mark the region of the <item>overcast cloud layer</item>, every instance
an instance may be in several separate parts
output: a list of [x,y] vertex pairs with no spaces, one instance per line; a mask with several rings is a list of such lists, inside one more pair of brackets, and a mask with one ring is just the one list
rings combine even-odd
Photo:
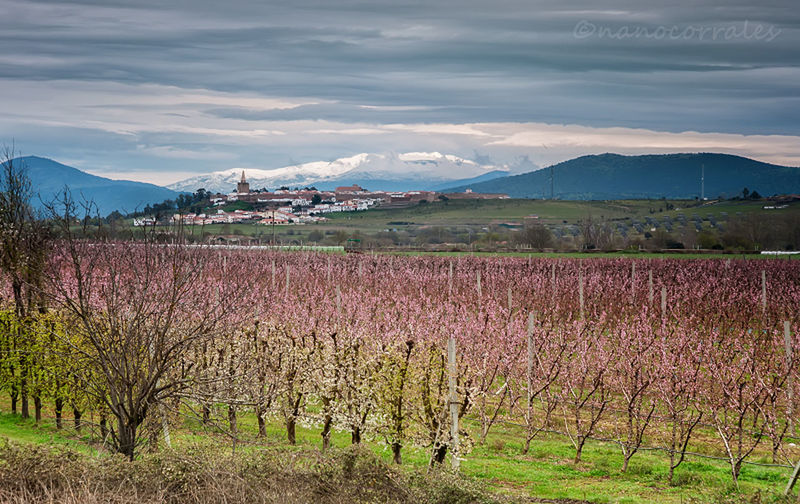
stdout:
[[610,151],[624,153],[700,151],[730,152],[781,164],[800,165],[800,15],[794,0],[741,1],[669,1],[626,0],[542,2],[432,1],[211,2],[202,0],[163,2],[80,1],[66,2],[0,0],[0,143],[14,142],[21,153],[47,156],[99,174],[165,184],[190,175],[233,167],[268,168],[315,160],[330,160],[363,152],[437,151],[496,162],[543,166],[578,155]]

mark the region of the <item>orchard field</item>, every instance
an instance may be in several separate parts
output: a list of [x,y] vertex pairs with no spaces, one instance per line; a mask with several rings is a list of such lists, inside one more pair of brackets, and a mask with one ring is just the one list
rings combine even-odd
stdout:
[[360,444],[392,464],[449,472],[455,456],[462,473],[512,497],[568,498],[604,502],[679,502],[685,499],[750,498],[758,493],[778,500],[798,458],[800,283],[800,262],[787,260],[476,257],[409,256],[232,250],[149,243],[102,243],[68,239],[54,247],[35,283],[8,277],[0,338],[0,385],[3,389],[1,434],[27,441],[59,440],[100,453],[118,452],[133,461],[154,450],[211,444],[227,452],[247,453],[265,446],[315,446],[324,452]]

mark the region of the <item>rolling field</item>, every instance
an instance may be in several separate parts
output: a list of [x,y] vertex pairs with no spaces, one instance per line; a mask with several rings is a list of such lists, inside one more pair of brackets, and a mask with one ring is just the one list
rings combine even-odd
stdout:
[[[378,208],[366,211],[329,214],[327,222],[307,225],[276,225],[274,231],[276,241],[282,243],[306,243],[313,240],[341,244],[349,237],[392,237],[398,234],[406,236],[403,240],[414,242],[414,237],[439,231],[465,242],[474,243],[491,231],[518,229],[530,224],[543,224],[552,229],[572,230],[588,219],[610,222],[615,229],[624,228],[628,236],[643,239],[646,231],[666,223],[679,235],[687,230],[704,230],[717,234],[730,219],[740,219],[756,216],[767,224],[772,217],[781,218],[796,216],[800,220],[800,204],[794,203],[785,209],[765,210],[766,201],[733,201],[711,202],[701,205],[694,201],[639,200],[623,201],[478,200],[451,200],[429,203],[407,208],[387,209]],[[269,243],[273,237],[273,227],[255,224],[215,224],[203,227],[189,226],[185,231],[193,238],[236,235]]]

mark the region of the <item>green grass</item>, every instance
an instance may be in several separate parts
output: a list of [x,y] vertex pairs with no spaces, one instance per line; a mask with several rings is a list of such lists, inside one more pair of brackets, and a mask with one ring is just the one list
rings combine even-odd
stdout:
[[[694,499],[698,502],[716,502],[724,497],[738,495],[731,484],[728,465],[723,461],[689,457],[676,472],[677,485],[671,486],[667,482],[668,460],[665,454],[655,451],[642,451],[634,457],[627,473],[621,473],[622,458],[618,446],[612,443],[590,441],[585,448],[583,461],[577,465],[573,463],[574,451],[567,439],[553,435],[545,435],[534,440],[527,455],[521,455],[521,430],[515,425],[499,424],[494,427],[485,445],[475,445],[462,464],[462,473],[485,483],[496,492],[517,496],[527,496],[550,499],[572,499],[603,503],[678,503]],[[32,420],[22,420],[16,415],[2,414],[0,418],[0,435],[18,442],[66,445],[85,452],[101,450],[86,434],[78,435],[69,428],[59,431],[49,424],[35,425]],[[171,433],[174,447],[188,450],[201,447],[232,449],[231,439],[216,428],[203,426],[198,420],[186,415],[179,425],[173,425]],[[740,497],[748,499],[757,494],[775,500],[789,476],[789,469],[744,466],[740,479]],[[240,414],[239,420],[242,442],[237,445],[237,450],[246,451],[259,450],[264,447],[287,446],[283,424],[275,417],[268,423],[266,439],[256,439],[257,425],[254,414]],[[304,451],[317,449],[321,443],[318,425],[299,424],[297,431],[298,444],[293,450]],[[407,444],[403,449],[404,468],[408,470],[425,470],[429,457],[428,450]],[[391,451],[381,439],[366,439],[365,443],[387,463],[391,463]],[[334,446],[344,448],[350,444],[349,432],[334,431],[331,442]],[[467,419],[466,426],[470,432],[477,432],[475,420]],[[65,427],[72,424],[65,420]]]
[[[331,236],[339,230],[349,235],[356,233],[372,236],[386,230],[416,234],[427,228],[441,228],[460,235],[462,240],[477,240],[485,228],[505,225],[522,226],[527,222],[538,222],[550,225],[574,225],[587,218],[617,221],[644,221],[646,216],[662,221],[664,217],[676,218],[680,214],[686,217],[688,228],[694,229],[692,218],[696,215],[703,219],[712,216],[725,223],[724,211],[729,219],[735,219],[739,215],[796,215],[800,219],[800,203],[791,203],[787,209],[763,210],[766,201],[729,201],[700,203],[696,201],[668,200],[577,201],[509,199],[505,200],[461,200],[437,201],[405,208],[384,209],[378,208],[365,211],[327,214],[327,222],[304,225],[276,225],[274,230],[276,242],[297,244],[309,242],[309,233],[318,232],[331,243]],[[223,235],[235,235],[259,239],[265,243],[273,239],[273,227],[253,223],[243,224],[217,224],[202,226],[188,226],[185,231],[196,238]],[[712,229],[709,220],[702,220],[702,229]],[[676,233],[682,228],[676,224]]]
[[649,215],[651,210],[655,212],[665,208],[666,202],[659,200],[602,201],[560,201],[516,199],[506,200],[453,200],[444,202],[440,201],[398,209],[376,209],[360,212],[334,214],[330,220],[330,224],[346,228],[357,228],[367,230],[377,230],[389,227],[403,227],[403,224],[393,225],[389,222],[408,222],[415,226],[423,225],[434,226],[482,226],[510,221],[522,224],[526,217],[536,216],[539,222],[557,224],[566,221],[572,223],[588,217],[610,219],[623,219],[629,217]]

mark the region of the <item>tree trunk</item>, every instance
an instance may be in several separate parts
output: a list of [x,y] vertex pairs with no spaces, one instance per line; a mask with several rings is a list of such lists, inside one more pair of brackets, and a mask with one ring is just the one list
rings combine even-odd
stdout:
[[578,442],[576,448],[576,454],[574,462],[577,464],[581,462],[582,453],[582,449],[584,445],[586,439],[580,436],[578,438]]
[[228,416],[230,431],[233,436],[238,436],[238,427],[237,414],[236,407],[232,405],[229,405],[228,410]]
[[56,425],[57,429],[62,429],[63,425],[62,424],[62,415],[64,403],[63,399],[60,397],[56,397],[54,406],[56,419]]
[[352,428],[351,435],[351,440],[352,444],[357,445],[361,444],[361,431],[360,427],[356,426]]
[[526,436],[526,438],[525,443],[522,452],[523,456],[524,455],[528,454],[530,448],[531,438],[530,438]]
[[37,424],[41,422],[42,404],[41,398],[38,394],[33,397],[34,403],[34,412],[35,421]]
[[398,465],[402,464],[402,458],[401,453],[402,445],[398,442],[393,442],[391,446],[392,451],[393,455],[393,459],[394,463]]
[[101,436],[104,442],[107,437],[108,433],[107,423],[107,419],[105,415],[100,416],[100,423],[99,421]]
[[258,438],[262,438],[266,437],[266,425],[264,417],[266,413],[263,408],[259,407],[257,410],[258,430]]
[[738,489],[738,478],[740,474],[741,466],[741,460],[737,460],[732,466],[732,474],[734,483]]
[[17,389],[16,386],[12,386],[10,394],[12,413],[12,414],[16,415],[18,407],[17,409],[18,398],[19,394]]
[[332,417],[330,414],[326,414],[324,419],[322,433],[321,431],[322,441],[322,450],[325,451],[330,447],[330,440],[332,424]]
[[120,418],[118,420],[118,451],[126,456],[130,461],[134,461],[134,454],[136,442],[136,437],[137,425],[133,422],[127,422]]
[[293,416],[286,418],[286,423],[287,439],[290,445],[296,445],[296,420]]
[[438,443],[434,445],[433,452],[430,463],[430,467],[433,467],[435,465],[444,463],[448,445],[443,443],[440,444]]
[[22,381],[20,389],[21,403],[21,417],[24,419],[30,418],[29,407],[29,401],[28,397],[27,388],[25,381]]
[[210,410],[208,406],[203,404],[202,409],[202,421],[203,425],[207,425],[210,420]]
[[79,409],[75,408],[73,408],[74,424],[75,430],[80,433],[81,427],[81,421],[82,413]]

